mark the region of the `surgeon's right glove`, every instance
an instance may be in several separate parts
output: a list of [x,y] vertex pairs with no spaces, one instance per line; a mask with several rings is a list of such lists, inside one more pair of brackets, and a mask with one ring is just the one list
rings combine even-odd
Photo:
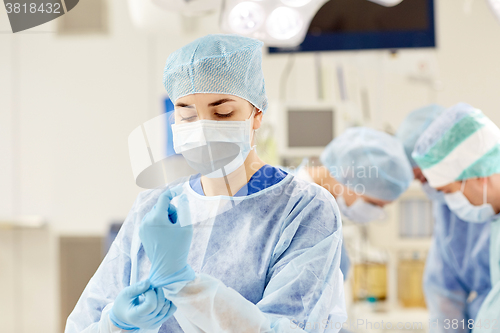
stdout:
[[160,327],[176,310],[175,305],[165,298],[162,288],[150,289],[151,285],[149,280],[145,280],[125,288],[118,294],[110,312],[110,319],[115,326],[124,330],[147,329],[155,329]]
[[176,282],[191,281],[195,279],[195,274],[191,267],[188,265],[187,260],[193,234],[193,228],[191,224],[189,208],[186,197],[180,194],[177,207],[172,204],[173,195],[170,190],[166,190],[160,196],[155,206],[145,215],[140,226],[139,235],[145,251],[151,262],[150,280],[153,287],[162,287]]

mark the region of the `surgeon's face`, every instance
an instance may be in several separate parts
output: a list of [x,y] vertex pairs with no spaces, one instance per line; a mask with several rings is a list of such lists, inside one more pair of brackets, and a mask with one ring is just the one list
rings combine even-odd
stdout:
[[[474,178],[472,179],[467,179],[464,188],[463,192],[464,196],[468,199],[471,204],[476,205],[483,205],[483,193],[485,178]],[[447,193],[452,193],[461,190],[462,186],[462,181],[456,181],[445,186],[437,187],[436,190],[441,191],[446,194]]]
[[[175,123],[178,124],[192,122],[199,120],[232,121],[243,121],[249,119],[254,108],[247,100],[232,95],[220,94],[199,93],[185,96],[178,99],[175,103]],[[262,113],[257,108],[254,117],[253,128],[258,129],[261,125],[262,117]]]

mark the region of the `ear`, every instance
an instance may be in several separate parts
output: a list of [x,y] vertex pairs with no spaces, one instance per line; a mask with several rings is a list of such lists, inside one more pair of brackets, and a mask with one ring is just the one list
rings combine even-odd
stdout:
[[260,109],[256,108],[256,111],[254,117],[253,129],[256,130],[260,128],[262,123],[263,113]]

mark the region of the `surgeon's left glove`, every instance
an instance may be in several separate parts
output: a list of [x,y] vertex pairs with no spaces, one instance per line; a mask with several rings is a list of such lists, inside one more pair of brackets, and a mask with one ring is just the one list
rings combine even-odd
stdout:
[[156,205],[145,215],[140,226],[139,235],[145,251],[151,262],[150,280],[153,287],[161,287],[178,282],[188,282],[195,279],[195,274],[191,267],[188,265],[187,260],[193,234],[189,209],[186,197],[180,194],[176,207],[171,202],[173,195],[170,190],[166,190],[160,196]]
[[125,288],[118,294],[110,312],[110,319],[116,327],[126,330],[145,329],[155,329],[160,327],[176,310],[175,305],[165,298],[162,288],[151,289],[151,285],[149,280],[145,280]]

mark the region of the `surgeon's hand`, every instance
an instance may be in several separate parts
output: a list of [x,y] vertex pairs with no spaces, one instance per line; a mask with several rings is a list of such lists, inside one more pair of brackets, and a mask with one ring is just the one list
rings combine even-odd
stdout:
[[149,280],[145,280],[131,286],[124,288],[118,295],[112,307],[110,314],[110,319],[116,327],[126,330],[141,329],[154,329],[158,328],[176,311],[176,307],[170,301],[165,298],[162,288],[150,289],[151,285]]
[[[189,206],[184,196],[179,197],[179,202],[176,209],[171,203],[173,196],[169,189],[161,194],[156,205],[145,215],[140,226],[139,235],[146,253],[152,264],[151,268],[150,277],[151,284],[155,287],[162,287],[174,282],[194,280],[195,276],[194,272],[187,263],[187,260],[192,239],[193,231],[190,219]],[[185,226],[181,227],[181,219]]]

